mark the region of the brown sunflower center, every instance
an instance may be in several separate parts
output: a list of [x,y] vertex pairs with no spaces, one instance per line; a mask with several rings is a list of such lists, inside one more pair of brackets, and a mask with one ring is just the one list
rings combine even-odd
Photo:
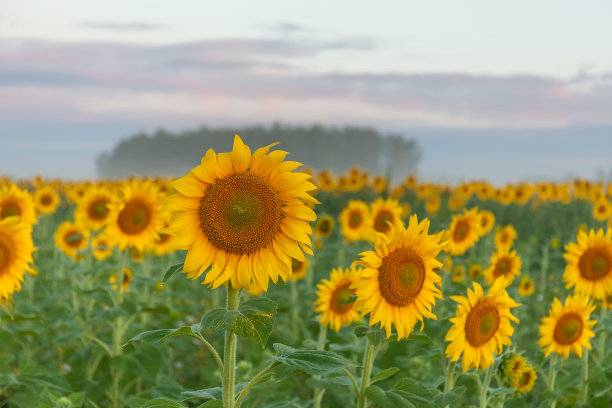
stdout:
[[91,219],[97,220],[97,221],[105,219],[109,211],[107,204],[107,200],[104,198],[100,198],[91,202],[88,209],[88,213]]
[[255,252],[270,244],[280,229],[280,224],[283,217],[282,203],[277,193],[262,176],[246,172],[233,174],[223,179],[219,179],[207,188],[200,202],[199,214],[200,220],[200,226],[212,245],[227,252],[244,255]]
[[345,304],[354,293],[354,290],[348,289],[351,283],[347,283],[337,287],[332,293],[330,300],[330,306],[332,310],[336,313],[341,314],[345,313],[353,308],[354,303]]
[[302,267],[304,263],[294,258],[292,258],[292,272],[299,272]]
[[52,203],[52,199],[50,195],[49,194],[45,194],[40,197],[40,203],[41,203],[46,206],[51,204]]
[[9,267],[12,262],[13,256],[13,247],[12,242],[8,241],[7,237],[0,235],[0,275],[1,277],[7,267]]
[[351,211],[349,214],[349,221],[348,223],[351,228],[357,228],[361,225],[363,218],[361,212],[357,211]]
[[519,387],[524,387],[530,384],[532,377],[533,374],[531,370],[524,370],[522,374],[519,383]]
[[512,265],[512,261],[509,257],[504,257],[497,261],[495,268],[493,272],[494,276],[497,277],[505,275],[510,272]]
[[392,213],[387,210],[380,210],[376,216],[374,222],[374,229],[378,232],[386,233],[390,230],[390,226],[388,222],[392,223],[394,218]]
[[466,340],[474,347],[480,347],[489,341],[496,333],[499,327],[500,321],[500,317],[499,312],[495,304],[490,300],[486,298],[479,301],[470,311],[466,319],[465,330]]
[[80,245],[83,241],[84,237],[82,233],[80,231],[76,230],[70,230],[65,234],[64,238],[64,242],[70,247],[79,247]]
[[482,216],[481,219],[481,225],[484,229],[485,228],[489,225],[489,220],[488,216]]
[[164,233],[160,233],[158,238],[156,241],[156,243],[160,244],[164,244],[165,243],[170,239],[170,235]]
[[22,212],[21,211],[21,207],[15,202],[7,200],[1,205],[2,209],[0,213],[0,219],[3,219],[10,216],[20,216]]
[[554,333],[554,338],[557,343],[561,345],[567,345],[575,343],[580,337],[583,331],[584,325],[582,317],[577,312],[569,312],[560,317],[555,326]]
[[459,242],[465,240],[468,235],[470,230],[470,226],[467,220],[459,220],[456,225],[454,230],[453,237],[454,241]]
[[379,270],[379,274],[378,278],[381,295],[390,305],[401,307],[406,306],[413,302],[422,289],[426,273],[424,261],[412,248],[398,248],[389,253],[383,260]]
[[331,221],[328,219],[322,219],[318,224],[318,232],[321,234],[326,235],[330,233],[332,227],[331,225]]
[[123,233],[129,235],[134,235],[142,232],[148,227],[152,217],[150,207],[141,199],[137,198],[133,198],[128,201],[120,212],[118,218],[118,226]]
[[593,247],[586,250],[581,257],[578,265],[581,276],[586,280],[595,281],[599,280],[607,276],[612,269],[612,260],[610,254],[603,248],[597,247]]

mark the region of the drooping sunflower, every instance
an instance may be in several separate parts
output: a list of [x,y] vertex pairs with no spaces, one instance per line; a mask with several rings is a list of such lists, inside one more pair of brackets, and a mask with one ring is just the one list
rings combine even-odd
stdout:
[[346,303],[353,294],[354,296],[355,290],[350,287],[357,279],[359,275],[359,271],[354,268],[348,268],[343,271],[340,267],[332,270],[330,280],[324,279],[317,286],[317,299],[315,302],[315,311],[321,313],[321,324],[330,326],[333,330],[338,331],[343,327],[347,326],[360,319],[360,315],[356,308],[354,302]]
[[110,205],[114,198],[113,194],[108,190],[102,187],[91,187],[84,191],[84,192],[80,199],[78,199],[74,215],[75,221],[94,231],[100,230],[108,220],[110,209]]
[[37,212],[44,215],[53,213],[56,209],[60,202],[60,197],[56,190],[50,185],[46,185],[41,187],[35,191],[34,196],[34,201]]
[[503,346],[512,344],[510,338],[514,331],[510,321],[518,322],[517,318],[511,313],[511,309],[520,306],[506,293],[506,287],[510,284],[505,278],[501,278],[496,280],[485,296],[482,288],[477,282],[473,282],[474,291],[468,289],[467,297],[459,296],[450,297],[459,304],[457,308],[456,316],[450,319],[453,324],[446,335],[445,340],[449,342],[445,352],[452,361],[457,361],[462,355],[462,370],[467,371],[470,367],[486,369],[493,364],[495,354],[501,353]]
[[381,198],[377,198],[371,205],[370,213],[372,218],[371,232],[367,234],[369,240],[374,241],[376,238],[376,233],[385,233],[389,232],[392,226],[396,227],[403,226],[403,222],[401,218],[402,214],[402,209],[397,200],[389,198],[385,200]]
[[20,291],[23,280],[23,275],[27,272],[34,273],[33,269],[29,265],[33,263],[32,254],[35,249],[33,243],[30,230],[28,224],[21,222],[15,217],[8,217],[0,221],[0,302],[9,300],[12,293]]
[[350,242],[364,239],[365,234],[371,227],[371,222],[372,222],[368,205],[362,201],[355,200],[351,200],[340,214],[339,219],[342,233],[346,241]]
[[161,198],[157,189],[151,181],[145,181],[131,180],[122,186],[118,199],[109,204],[108,220],[104,232],[122,251],[127,247],[132,247],[142,251],[153,246],[154,242],[159,237],[159,233],[164,221],[161,209]]
[[583,231],[579,231],[577,235],[577,243],[570,243],[565,246],[565,250],[564,257],[567,262],[563,276],[563,281],[566,282],[566,288],[575,287],[575,291],[586,295],[596,299],[604,299],[607,294],[612,293],[612,230],[608,229],[605,233],[600,229],[596,233],[593,229],[587,233]]
[[531,278],[527,276],[523,276],[519,282],[518,289],[518,294],[523,297],[525,296],[529,296],[533,294],[535,290],[535,286],[533,281]]
[[495,236],[495,245],[497,249],[505,248],[511,248],[517,236],[517,233],[515,229],[512,225],[507,225],[502,228],[496,231]]
[[481,234],[484,235],[488,233],[493,227],[496,219],[494,214],[490,211],[486,210],[480,210],[479,213],[481,229]]
[[102,261],[112,255],[112,247],[111,242],[105,234],[100,234],[92,239],[92,251],[93,255],[98,261]]
[[314,232],[315,232],[315,236],[320,237],[325,237],[329,236],[332,232],[334,227],[334,221],[331,216],[327,215],[323,215],[316,221]]
[[513,387],[520,393],[529,392],[533,387],[537,378],[537,374],[534,368],[530,366],[526,366],[509,386]]
[[309,259],[307,258],[302,262],[292,257],[292,272],[287,279],[291,280],[299,280],[304,278],[307,274],[310,263]]
[[69,258],[78,259],[79,251],[82,251],[86,249],[88,245],[89,236],[89,232],[85,227],[78,223],[73,223],[69,221],[64,221],[58,228],[55,233],[55,245],[65,253]]
[[525,358],[517,354],[513,353],[508,353],[502,360],[499,367],[500,373],[503,379],[508,383],[512,383],[521,373],[527,366],[527,362]]
[[520,271],[522,262],[516,251],[510,251],[509,248],[504,247],[498,250],[490,257],[490,265],[483,273],[488,286],[492,286],[495,281],[502,276],[508,279],[511,284],[516,276],[520,275]]
[[309,234],[313,233],[308,222],[316,220],[316,215],[304,202],[319,202],[308,193],[316,187],[309,181],[310,175],[294,171],[301,163],[283,160],[288,153],[279,150],[268,153],[272,145],[256,150],[251,156],[251,151],[236,134],[233,152],[217,154],[211,149],[207,152],[200,165],[172,185],[179,192],[168,198],[167,208],[173,214],[169,233],[174,234],[178,249],[188,249],[183,270],[188,273],[189,278],[195,279],[210,267],[203,282],[215,288],[230,281],[234,289],[246,287],[254,280],[267,292],[269,279],[276,283],[279,276],[285,281],[291,273],[291,259],[305,260],[304,252],[312,255]]
[[[128,290],[133,277],[133,273],[131,269],[125,266],[123,276],[123,281],[121,285],[121,292],[124,292]],[[118,288],[116,283],[119,278],[119,271],[117,271],[115,275],[111,276],[108,281],[112,284],[111,289],[116,291]]]
[[441,240],[442,234],[429,235],[429,220],[425,219],[419,223],[416,214],[410,217],[408,227],[395,226],[386,234],[378,233],[374,251],[367,251],[361,254],[360,264],[366,268],[352,286],[356,291],[357,298],[356,307],[364,314],[370,313],[369,326],[379,323],[386,331],[387,338],[391,335],[392,325],[396,328],[399,339],[408,337],[417,321],[421,321],[421,330],[423,326],[423,317],[437,319],[432,311],[436,298],[442,298],[442,293],[438,287],[441,283],[441,278],[433,269],[443,266],[436,258],[443,247]]
[[473,208],[469,210],[464,210],[463,214],[453,215],[451,223],[448,232],[448,243],[445,250],[452,255],[461,255],[463,254],[478,241],[482,234],[482,228],[480,223],[480,219],[477,208]]
[[33,198],[29,192],[20,188],[13,184],[7,184],[9,185],[0,186],[0,220],[12,216],[16,216],[23,222],[31,226],[37,222],[35,208]]
[[569,356],[571,350],[580,357],[584,348],[591,349],[590,339],[595,336],[591,328],[598,322],[594,320],[589,320],[590,313],[596,308],[587,296],[579,294],[567,296],[564,305],[559,299],[555,297],[548,316],[543,318],[539,327],[539,332],[540,338],[538,343],[545,351],[546,358],[552,352],[562,355],[566,360]]

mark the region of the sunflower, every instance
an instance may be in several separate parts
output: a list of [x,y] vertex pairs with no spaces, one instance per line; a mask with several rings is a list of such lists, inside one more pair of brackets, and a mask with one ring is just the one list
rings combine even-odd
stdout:
[[[123,277],[123,281],[121,285],[121,292],[124,292],[128,290],[133,277],[133,274],[130,268],[126,267],[124,269]],[[117,271],[115,275],[111,276],[109,279],[109,283],[112,283],[112,287],[111,285],[112,290],[117,290],[117,285],[116,283],[119,278],[119,271]]]
[[534,283],[532,279],[527,276],[523,276],[519,282],[518,289],[518,294],[523,297],[532,295],[534,293],[535,289]]
[[441,200],[439,196],[437,195],[433,195],[428,198],[425,202],[425,208],[428,214],[433,215],[434,215],[439,211],[441,204]]
[[508,353],[502,360],[499,367],[502,378],[508,383],[512,383],[522,372],[528,365],[526,360],[521,356],[517,354],[513,353]]
[[325,237],[329,236],[332,232],[335,224],[333,219],[328,215],[324,215],[318,219],[316,223],[314,228],[315,236],[320,237]]
[[540,338],[538,343],[545,351],[546,358],[552,352],[562,355],[567,360],[571,350],[580,357],[582,353],[583,348],[591,349],[590,339],[595,336],[591,328],[598,322],[589,320],[589,315],[595,308],[589,298],[581,294],[577,294],[568,296],[563,305],[559,299],[555,297],[548,316],[543,318],[539,327],[539,332]]
[[465,199],[459,196],[455,195],[454,195],[449,198],[448,202],[448,206],[450,210],[454,212],[461,208],[465,206]]
[[496,219],[494,214],[490,211],[486,210],[478,211],[479,219],[480,217],[481,234],[484,235],[488,233],[493,227]]
[[351,242],[363,239],[366,233],[371,227],[371,222],[372,222],[368,205],[361,201],[355,200],[351,200],[345,208],[341,211],[339,218],[342,233],[346,241]]
[[36,190],[34,194],[34,201],[37,212],[44,215],[52,213],[55,211],[60,202],[60,198],[56,190],[50,185],[46,185]]
[[414,189],[416,188],[418,184],[418,180],[416,175],[407,175],[404,182],[404,187],[408,189]]
[[336,183],[333,175],[330,170],[326,170],[320,172],[317,177],[317,186],[323,191],[332,191],[336,187]]
[[603,300],[602,305],[605,309],[612,309],[612,294],[608,294]]
[[612,214],[612,206],[606,197],[602,197],[593,203],[592,215],[595,219],[599,221],[604,221],[610,218]]
[[534,368],[530,366],[526,366],[520,373],[510,385],[512,387],[516,389],[519,393],[525,392],[529,392],[533,387],[537,378],[537,374]]
[[515,229],[512,225],[506,225],[501,229],[497,230],[495,234],[495,245],[497,249],[505,248],[511,248],[517,236],[517,233]]
[[485,182],[479,184],[476,188],[476,194],[479,200],[484,201],[488,200],[493,196],[494,188],[489,184]]
[[441,285],[441,278],[433,269],[443,266],[436,258],[443,247],[441,240],[442,234],[428,235],[430,221],[428,219],[418,222],[417,215],[410,216],[408,227],[393,226],[387,234],[378,233],[374,250],[362,253],[360,262],[366,269],[360,273],[359,279],[351,286],[356,289],[358,309],[363,313],[370,313],[370,326],[380,322],[389,338],[393,324],[396,328],[399,339],[407,337],[411,333],[416,322],[420,320],[423,329],[423,317],[436,319],[435,315],[431,312],[437,298],[442,298],[442,293],[436,285]]
[[168,254],[174,252],[174,236],[164,232],[169,226],[169,223],[165,225],[165,228],[162,228],[162,232],[159,232],[158,237],[154,242],[152,247],[154,255],[160,256]]
[[28,224],[21,222],[15,217],[8,217],[0,221],[0,301],[8,301],[12,293],[17,292],[21,289],[21,282],[23,282],[23,276],[26,272],[33,273],[33,269],[29,266],[33,261],[32,254],[35,249],[32,241],[30,229]]
[[343,327],[347,326],[361,318],[355,306],[355,302],[346,303],[350,297],[355,294],[355,289],[350,288],[358,278],[359,274],[358,270],[354,268],[348,268],[343,271],[340,267],[332,270],[330,280],[324,279],[317,286],[317,299],[315,302],[315,312],[321,312],[321,325],[329,325],[333,330],[338,331]]
[[504,278],[496,280],[486,296],[478,282],[473,282],[474,291],[468,289],[467,297],[459,296],[450,297],[459,304],[457,308],[456,316],[449,320],[453,323],[444,340],[450,342],[445,351],[447,357],[456,362],[462,354],[462,370],[467,371],[470,367],[486,369],[494,363],[494,355],[501,353],[503,346],[512,344],[510,338],[514,331],[510,321],[518,322],[517,318],[511,313],[511,309],[520,306],[505,291],[510,282]]
[[230,281],[234,289],[246,287],[255,279],[266,292],[270,278],[275,284],[280,276],[285,281],[291,273],[291,258],[305,261],[304,252],[312,255],[309,236],[312,232],[308,222],[316,220],[315,214],[304,202],[319,202],[308,193],[316,187],[307,180],[311,177],[305,173],[293,172],[301,163],[283,160],[288,153],[281,151],[268,152],[272,145],[256,150],[253,154],[236,134],[233,152],[217,154],[210,148],[199,166],[172,185],[179,192],[168,198],[167,208],[173,214],[169,233],[174,234],[178,249],[188,249],[183,270],[188,273],[189,278],[195,279],[212,266],[203,282],[215,288]]
[[469,267],[468,272],[468,276],[472,279],[476,279],[481,277],[483,272],[482,266],[478,263],[474,263]]
[[298,280],[303,279],[306,275],[308,271],[309,265],[310,263],[307,257],[303,262],[296,259],[292,257],[292,271],[288,278],[290,280]]
[[113,199],[113,194],[107,189],[100,187],[89,187],[77,202],[74,215],[75,221],[94,231],[96,231],[102,228],[108,220],[109,212],[109,207]]
[[409,217],[412,212],[412,209],[410,204],[408,203],[401,203],[400,205],[402,212],[402,218],[406,218]]
[[87,248],[89,239],[89,231],[80,224],[68,221],[64,221],[58,228],[55,233],[55,245],[65,253],[69,258],[78,259],[79,251],[85,250]]
[[389,198],[385,200],[381,198],[377,198],[371,205],[372,227],[371,231],[368,235],[369,239],[373,241],[376,239],[376,233],[385,233],[389,232],[392,226],[398,227],[403,226],[403,222],[401,218],[402,214],[402,209],[397,200]]
[[13,184],[0,186],[0,220],[13,216],[19,217],[20,220],[30,225],[34,225],[37,221],[33,198],[29,192],[19,188]]
[[446,249],[447,252],[453,255],[462,255],[477,242],[482,234],[482,230],[477,207],[470,210],[464,210],[463,214],[459,215],[453,215],[451,223],[448,232],[448,243]]
[[508,248],[500,248],[490,257],[490,266],[483,272],[487,285],[491,286],[499,277],[504,276],[511,284],[513,281],[515,276],[520,275],[521,259],[515,251],[512,251]]
[[152,246],[159,235],[159,231],[163,224],[159,192],[152,182],[132,180],[124,184],[120,193],[120,199],[114,201],[109,205],[110,209],[108,216],[108,221],[105,228],[105,233],[123,250],[127,247],[135,248],[141,251]]
[[111,256],[112,254],[112,245],[110,245],[111,240],[104,234],[100,234],[92,239],[92,249],[93,255],[99,262]]
[[612,230],[608,229],[605,234],[601,228],[597,232],[590,230],[588,234],[583,231],[579,231],[577,235],[577,243],[570,243],[565,246],[565,250],[564,257],[567,262],[563,276],[563,281],[566,282],[566,288],[575,287],[575,291],[586,295],[596,299],[603,299],[607,294],[612,293]]
[[460,264],[461,265],[458,265],[453,268],[453,272],[451,276],[451,281],[457,283],[463,281],[464,278],[466,273],[466,269],[465,266]]
[[534,187],[530,184],[526,183],[524,184],[520,184],[515,190],[515,194],[514,199],[515,203],[520,204],[526,204],[532,197],[534,193]]

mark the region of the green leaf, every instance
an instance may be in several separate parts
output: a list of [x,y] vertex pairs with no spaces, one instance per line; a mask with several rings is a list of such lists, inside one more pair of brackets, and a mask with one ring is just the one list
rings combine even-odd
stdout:
[[184,265],[184,263],[181,263],[170,266],[164,275],[162,282],[164,284],[175,274],[183,269]]
[[315,350],[306,350],[294,349],[283,344],[275,343],[274,348],[278,354],[273,359],[291,368],[299,370],[311,375],[324,375],[340,371],[345,368],[352,366],[356,366],[357,364],[340,356],[335,353],[329,351]]
[[142,342],[150,344],[153,344],[172,337],[183,336],[192,336],[200,332],[200,324],[190,326],[186,326],[175,329],[162,329],[143,332],[135,336],[129,340],[124,346],[130,343],[135,342]]
[[410,408],[415,407],[412,403],[400,395],[393,391],[386,391],[375,385],[372,385],[367,388],[365,393],[368,400],[374,403],[376,407],[387,408],[405,407]]
[[157,399],[150,400],[140,407],[143,408],[185,408],[185,406],[175,401],[165,398],[155,398]]
[[365,326],[357,326],[354,330],[354,334],[358,337],[362,337],[367,336],[371,343],[375,346],[379,345],[386,340],[386,333],[382,329],[373,327]]
[[238,310],[231,310],[227,311],[222,308],[214,308],[207,312],[202,318],[200,325],[202,329],[221,330],[231,330],[239,336],[255,340],[264,348],[272,331],[277,311],[277,304],[271,300],[264,297],[257,297],[249,299],[239,306]]
[[375,376],[371,378],[370,384],[373,384],[377,382],[382,381],[391,377],[401,370],[400,369],[396,367],[392,367],[382,371],[375,375]]
[[[201,399],[222,400],[222,387],[214,387],[212,388],[204,389],[200,390],[188,391],[181,392],[181,401],[185,402],[186,401]],[[246,387],[247,383],[243,382],[235,385],[234,389],[234,393],[236,394]]]
[[501,387],[497,388],[489,387],[489,391],[488,391],[490,395],[505,395],[512,394],[517,391],[513,388],[509,388]]
[[198,408],[223,408],[223,402],[219,400],[210,400],[206,402],[205,402],[197,407]]
[[355,295],[350,295],[343,304],[343,306],[345,306],[355,302],[357,300],[357,296]]

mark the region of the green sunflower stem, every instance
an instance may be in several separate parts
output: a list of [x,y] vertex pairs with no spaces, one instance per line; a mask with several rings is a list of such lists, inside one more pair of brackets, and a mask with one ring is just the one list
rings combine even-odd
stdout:
[[299,339],[299,326],[298,324],[300,320],[299,317],[299,307],[300,305],[297,284],[297,280],[290,280],[290,293],[292,306],[290,311],[291,317],[291,326],[293,339],[297,342]]
[[[549,368],[548,379],[547,383],[549,392],[554,393],[555,387],[556,374],[557,372],[556,366],[557,354],[553,353],[550,359]],[[555,407],[557,402],[555,397],[551,404],[551,408]]]
[[[326,341],[327,333],[327,325],[320,324],[320,328],[318,340],[317,345],[317,350],[324,350]],[[314,399],[313,408],[321,408],[321,403],[326,389],[316,388],[314,390]],[[316,379],[320,378],[320,376],[315,376]]]
[[[598,360],[600,364],[604,362],[605,355],[606,331],[600,331],[597,346],[597,350]],[[600,314],[599,318],[598,325],[605,326],[606,309],[602,300],[602,304],[600,307]]]
[[[234,390],[235,382],[235,369],[236,357],[237,337],[232,328],[225,330],[224,355],[223,386],[223,404],[224,408],[234,408],[235,404]],[[227,290],[227,296],[226,311],[235,310],[238,308],[240,300],[240,291],[232,288],[230,283],[228,283]]]
[[582,387],[580,395],[580,399],[579,399],[582,404],[586,404],[588,397],[588,378],[589,350],[585,348],[583,352],[582,361]]
[[456,362],[450,361],[450,359],[449,358],[449,363],[447,368],[446,371],[446,378],[444,386],[444,393],[447,393],[451,391],[454,386],[454,374]]
[[[118,316],[115,320],[113,327],[113,345],[112,349],[113,357],[120,356],[122,351],[121,346],[121,340],[124,328],[123,321],[123,316]],[[122,285],[124,278],[124,274],[125,262],[128,249],[120,251],[120,258],[118,276],[116,283],[117,287],[116,306],[120,306],[123,300],[123,294]],[[121,406],[120,385],[121,372],[113,368],[111,373],[112,377],[112,407],[117,408]]]
[[367,408],[367,401],[365,393],[369,385],[370,381],[370,377],[373,365],[374,357],[374,346],[368,338],[368,343],[365,351],[363,367],[363,373],[362,377],[358,403],[358,408]]
[[483,382],[480,387],[479,403],[479,407],[482,408],[487,408],[488,398],[487,394],[493,371],[491,365],[485,372],[485,377]]

